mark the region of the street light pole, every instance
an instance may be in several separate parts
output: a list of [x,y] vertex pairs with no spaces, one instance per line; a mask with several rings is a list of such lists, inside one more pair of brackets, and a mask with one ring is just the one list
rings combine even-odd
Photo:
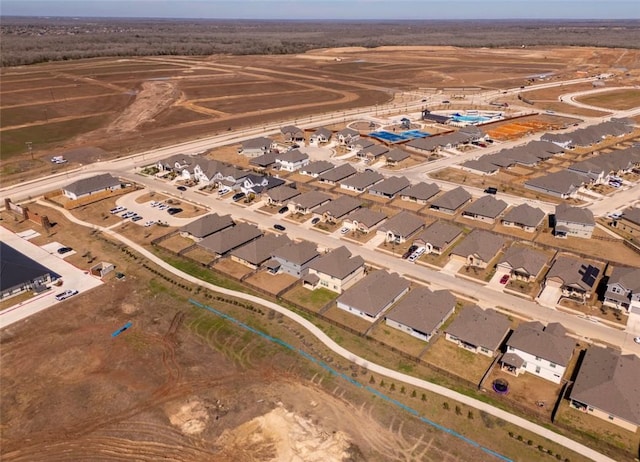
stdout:
[[31,160],[34,160],[33,155],[32,143],[33,144],[31,141],[28,141],[24,143],[26,145],[31,156]]

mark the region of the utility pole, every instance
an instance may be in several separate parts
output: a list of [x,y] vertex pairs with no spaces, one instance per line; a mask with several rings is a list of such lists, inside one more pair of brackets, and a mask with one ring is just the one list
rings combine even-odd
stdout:
[[35,159],[33,157],[32,141],[28,141],[24,143],[26,145],[31,156],[31,160]]

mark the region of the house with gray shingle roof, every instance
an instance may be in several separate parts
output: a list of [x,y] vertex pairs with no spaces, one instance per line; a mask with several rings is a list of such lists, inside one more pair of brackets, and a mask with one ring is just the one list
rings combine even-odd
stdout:
[[62,189],[63,195],[73,200],[76,200],[80,198],[107,191],[114,191],[122,188],[122,182],[108,173],[105,173],[86,178],[81,179],[69,184]]
[[427,254],[433,253],[439,255],[445,252],[459,237],[463,235],[462,229],[454,225],[444,221],[436,221],[428,227],[414,240],[413,245],[420,247],[424,247]]
[[530,373],[557,384],[561,382],[574,351],[575,341],[566,335],[566,330],[560,323],[549,323],[546,327],[538,321],[521,323],[514,331],[507,342],[506,352],[500,360],[501,369],[516,376],[522,373]]
[[231,215],[227,215],[221,216],[216,213],[205,215],[181,227],[179,231],[182,236],[190,238],[196,241],[199,241],[208,236],[235,225]]
[[507,208],[507,203],[490,195],[486,195],[471,203],[465,207],[462,213],[463,217],[488,223],[494,223],[496,218]]
[[329,184],[336,184],[357,173],[357,170],[351,164],[347,163],[336,167],[330,170],[326,171],[318,176],[318,181]]
[[562,238],[567,237],[590,238],[595,227],[595,220],[592,212],[586,208],[572,207],[565,203],[558,204],[555,209],[554,232],[554,236]]
[[280,234],[266,234],[231,251],[230,255],[232,260],[251,268],[256,269],[271,258],[272,253],[279,248],[291,243],[287,236]]
[[640,357],[630,354],[625,356],[615,349],[592,346],[587,350],[570,393],[570,405],[574,408],[602,419],[635,433],[640,425],[640,369]]
[[295,142],[304,142],[305,138],[304,131],[297,127],[292,125],[288,125],[281,128],[280,130],[284,138],[284,141],[288,143]]
[[344,219],[344,223],[351,225],[352,228],[364,233],[368,233],[376,226],[383,222],[387,217],[386,213],[379,211],[375,211],[369,208],[362,207],[352,212]]
[[341,130],[336,133],[336,137],[340,145],[346,146],[354,142],[359,139],[360,135],[359,131],[352,129],[347,127]]
[[640,234],[640,207],[629,207],[623,211],[623,215],[615,224],[616,227],[630,234]]
[[375,171],[364,171],[344,179],[340,183],[340,188],[356,192],[361,193],[377,183],[381,182],[385,177]]
[[341,293],[353,285],[365,276],[364,259],[360,256],[352,256],[351,252],[343,245],[325,254],[312,262],[308,269],[308,273],[303,280],[303,286],[311,289],[315,289],[319,287],[325,288],[334,292]]
[[558,255],[552,265],[549,271],[545,277],[544,285],[561,289],[563,297],[567,297],[585,304],[596,288],[598,280],[602,276],[605,264],[600,262],[590,261],[576,256],[562,255]]
[[256,157],[264,154],[270,151],[272,147],[274,141],[269,138],[265,137],[259,137],[243,141],[238,152],[248,157]]
[[397,148],[395,148],[386,153],[384,157],[385,157],[386,165],[390,166],[394,166],[407,159],[410,157],[410,154],[404,150]]
[[300,191],[288,185],[283,185],[270,189],[266,191],[267,200],[268,204],[273,205],[282,206],[288,203],[292,199],[300,195]]
[[320,191],[311,190],[305,193],[303,193],[289,200],[289,209],[294,211],[295,213],[308,214],[316,208],[328,202],[332,199],[332,196]]
[[319,160],[321,161],[314,161],[301,168],[299,174],[310,176],[316,178],[322,174],[334,168],[334,164],[328,161]]
[[395,197],[410,186],[409,180],[405,176],[394,177],[389,177],[369,188],[369,192],[370,194],[391,199]]
[[272,166],[276,163],[276,156],[279,154],[275,151],[270,151],[266,153],[255,157],[254,157],[249,160],[249,164],[259,170],[264,170]]
[[617,309],[623,309],[629,313],[633,313],[640,314],[640,268],[621,267],[615,266],[607,282],[607,289],[604,296],[604,305],[610,306]]
[[254,225],[244,223],[240,223],[236,225],[210,235],[198,242],[197,245],[208,251],[217,255],[222,256],[243,245],[262,236],[262,231]]
[[292,172],[300,169],[305,166],[309,163],[309,158],[308,154],[302,152],[297,149],[294,149],[275,155],[275,161],[278,167],[282,170]]
[[557,172],[552,173],[531,179],[524,183],[525,188],[534,191],[565,199],[570,197],[574,197],[579,189],[585,182],[585,178],[577,173],[566,170],[562,170]]
[[361,207],[362,204],[360,200],[350,196],[341,196],[321,206],[314,210],[314,215],[320,216],[324,222],[335,223],[339,221],[348,214]]
[[479,229],[474,229],[461,243],[454,248],[450,255],[452,259],[457,259],[465,263],[465,265],[480,268],[486,268],[489,263],[500,251],[505,244],[505,239],[498,235]]
[[409,281],[401,277],[396,273],[389,273],[383,270],[379,270],[371,273],[343,293],[337,300],[337,307],[372,322],[378,319],[382,313],[383,313],[403,296],[409,289],[410,285]]
[[412,290],[390,311],[385,316],[386,324],[424,341],[429,341],[436,332],[455,311],[456,299],[449,291],[444,290],[432,291],[424,286]]
[[359,137],[348,144],[348,149],[353,152],[359,152],[376,144],[372,139]]
[[363,149],[357,153],[357,157],[362,159],[366,159],[367,162],[372,163],[376,161],[389,152],[389,149],[385,146],[374,144]]
[[325,127],[320,127],[314,131],[309,140],[310,144],[317,145],[321,143],[325,143],[329,142],[332,136],[333,132]]
[[502,225],[508,227],[515,227],[527,232],[534,232],[544,219],[546,215],[545,212],[538,208],[535,208],[525,203],[524,203],[509,210],[503,217],[501,221]]
[[409,212],[403,211],[392,217],[384,223],[378,228],[377,233],[384,235],[386,242],[402,243],[419,231],[424,228],[425,222],[417,216]]
[[512,279],[520,280],[528,282],[534,282],[538,277],[547,263],[548,258],[546,254],[540,251],[527,246],[519,245],[514,245],[507,249],[498,263],[497,267],[501,272],[508,273]]
[[461,207],[472,199],[471,194],[461,187],[456,188],[446,192],[431,202],[430,209],[449,214],[454,214]]
[[434,183],[429,184],[422,182],[420,182],[402,191],[400,195],[401,199],[406,201],[415,202],[421,204],[427,204],[425,203],[439,192],[440,192],[440,188]]
[[479,353],[491,357],[495,356],[510,330],[510,322],[508,317],[492,309],[488,309],[484,310],[474,304],[473,306],[464,308],[453,322],[449,326],[446,330],[445,335],[446,339],[474,353]]
[[292,242],[274,250],[271,254],[272,260],[269,265],[271,273],[282,272],[297,277],[301,277],[307,274],[309,265],[320,255],[317,250],[316,244],[308,241],[302,241],[298,242]]

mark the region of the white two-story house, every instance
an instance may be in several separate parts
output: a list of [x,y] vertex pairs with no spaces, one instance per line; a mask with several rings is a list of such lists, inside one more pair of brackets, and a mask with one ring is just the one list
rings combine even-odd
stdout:
[[604,305],[632,313],[640,314],[640,268],[622,267],[615,267],[607,283],[607,289],[604,296]]

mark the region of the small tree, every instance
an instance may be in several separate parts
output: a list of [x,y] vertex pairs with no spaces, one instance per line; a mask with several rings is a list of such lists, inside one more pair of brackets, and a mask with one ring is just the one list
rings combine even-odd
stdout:
[[407,393],[406,392],[405,386],[401,386],[400,392],[403,394]]
[[470,410],[469,409],[467,416],[468,419],[473,420],[474,416],[472,411]]
[[415,398],[417,395],[416,391],[414,390],[413,389],[411,396],[413,398]]
[[375,382],[374,376],[372,374],[369,381],[370,384],[374,384]]
[[426,394],[424,393],[422,393],[421,398],[422,401],[426,401]]
[[448,402],[443,402],[442,406],[444,410],[449,410],[449,406]]
[[390,387],[390,391],[395,391],[395,383],[392,383]]
[[455,407],[455,411],[456,415],[460,415],[462,414],[461,409],[459,405],[456,405]]

